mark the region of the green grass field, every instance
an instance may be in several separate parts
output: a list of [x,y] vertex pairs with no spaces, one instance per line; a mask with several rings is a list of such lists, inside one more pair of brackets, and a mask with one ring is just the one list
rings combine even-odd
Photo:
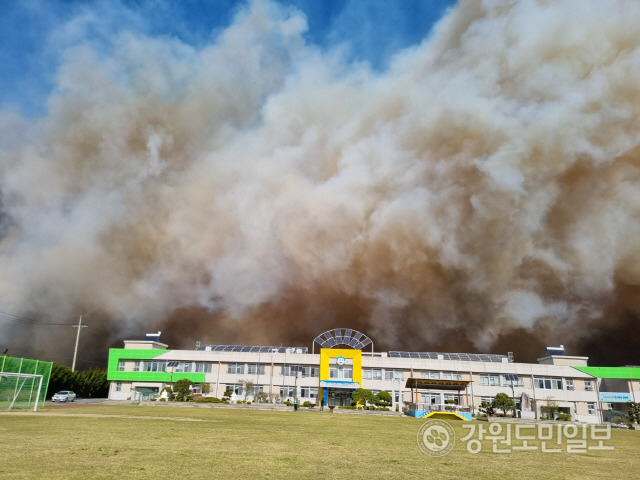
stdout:
[[[465,444],[458,441],[451,452],[441,457],[429,457],[419,450],[416,437],[423,420],[403,417],[389,417],[288,411],[282,412],[208,408],[117,406],[89,406],[80,408],[44,409],[37,412],[11,412],[0,414],[0,479],[78,479],[251,478],[324,479],[437,478],[510,479],[515,478],[548,479],[565,479],[640,478],[640,431],[612,429],[612,439],[604,443],[614,446],[614,451],[589,451],[583,454],[524,452],[505,454],[491,453],[491,442],[483,442],[483,450],[476,455],[466,452]],[[452,422],[457,439],[469,433],[462,430],[462,422]]]

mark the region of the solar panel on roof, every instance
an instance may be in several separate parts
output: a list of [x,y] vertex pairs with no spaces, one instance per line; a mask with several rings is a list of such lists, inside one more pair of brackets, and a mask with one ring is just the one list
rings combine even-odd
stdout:
[[308,347],[286,347],[264,346],[254,346],[232,345],[200,345],[199,350],[203,350],[223,352],[247,352],[270,353],[275,350],[279,353],[285,353],[287,348],[291,349],[296,352],[304,353],[308,353]]
[[474,361],[499,363],[504,361],[507,357],[503,355],[491,354],[458,353],[422,352],[419,352],[389,351],[389,357],[402,358],[436,359],[440,358],[447,360]]
[[346,345],[356,349],[361,349],[365,346],[372,343],[371,339],[362,333],[352,329],[346,328],[338,328],[321,333],[314,339],[314,343],[318,343],[324,348],[331,348],[338,345]]

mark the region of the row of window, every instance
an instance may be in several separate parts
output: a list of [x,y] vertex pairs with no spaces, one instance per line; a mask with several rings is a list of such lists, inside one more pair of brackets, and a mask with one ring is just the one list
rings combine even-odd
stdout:
[[[534,388],[550,390],[574,390],[574,384],[573,379],[569,378],[551,377],[534,377]],[[518,375],[517,380],[512,380],[505,375],[495,374],[480,374],[480,385],[491,386],[499,386],[508,387],[513,385],[515,387],[524,387],[523,378]],[[593,391],[591,380],[584,380],[585,391]]]
[[457,380],[462,380],[462,374],[458,372],[442,371],[444,372],[436,371],[422,370],[424,371],[420,371],[420,378],[429,379]]
[[[439,403],[440,399],[440,395],[427,393],[428,394],[420,394],[420,399],[421,403],[434,404]],[[445,404],[452,401],[456,404],[458,403],[458,396],[454,394],[443,394],[443,400]]]
[[[574,390],[573,379],[556,377],[534,377],[535,387],[539,389],[556,390]],[[488,386],[519,387],[524,386],[522,377],[518,376],[516,380],[507,379],[505,374],[479,374],[480,385]],[[366,369],[362,370],[362,378],[366,380],[402,380],[404,375],[403,370],[379,369]],[[227,367],[227,374],[265,375],[265,364],[230,363]],[[319,377],[319,367],[295,365],[281,365],[281,376],[294,376],[299,373],[303,377]],[[211,373],[213,365],[209,362],[181,362],[172,369],[176,373]],[[156,372],[167,372],[166,361],[147,360],[135,360],[133,371]],[[462,380],[462,375],[456,372],[420,371],[420,378],[451,380]],[[341,366],[339,367],[331,367],[329,371],[331,379],[350,380],[353,376],[352,366]],[[584,383],[585,391],[593,391],[591,380],[585,379]],[[120,359],[118,371],[125,371],[125,361]]]
[[362,369],[362,379],[375,380],[392,380],[397,379],[401,380],[404,378],[404,374],[403,370],[379,369]]
[[520,387],[524,386],[522,377],[518,376],[512,377],[514,376],[507,377],[507,375],[495,374],[480,374],[480,385],[489,386],[499,386],[508,387],[512,386],[516,387]]
[[[308,387],[300,387],[301,398],[318,399],[318,388]],[[290,397],[295,397],[295,387],[289,386],[281,386],[279,389],[280,396],[283,398]],[[435,404],[439,400],[437,395],[431,394],[421,394],[421,403]],[[226,384],[226,390],[231,391],[238,395],[243,395],[243,385],[239,384]],[[587,402],[587,407],[588,415],[595,415],[595,402]],[[457,403],[457,396],[445,393],[444,398],[445,403],[452,400]],[[264,385],[259,385],[252,388],[251,394],[255,394],[260,392],[264,392]],[[486,397],[482,396],[480,401],[490,404],[494,401],[494,397]],[[116,382],[115,391],[119,392],[122,391],[122,382]],[[396,402],[399,401],[399,397],[396,393]],[[610,410],[613,406],[609,404],[608,406]],[[375,395],[379,391],[373,391]]]
[[[563,390],[563,385],[565,390],[574,390],[574,384],[573,379],[569,378],[549,377],[534,377],[535,383],[535,387],[541,389],[548,389]],[[584,383],[585,391],[593,391],[593,388],[591,380],[585,378]]]
[[[211,373],[212,369],[212,364],[207,362],[181,362],[170,370],[176,373],[188,372],[205,373]],[[139,360],[134,360],[133,372],[167,372],[167,362],[154,360],[143,361]],[[119,360],[118,371],[126,371],[126,362],[123,360]]]
[[[299,375],[302,377],[319,377],[319,367],[292,365],[280,365],[280,374],[283,376],[294,376]],[[227,373],[232,374],[265,375],[265,364],[259,364],[231,363],[227,365]]]
[[[310,387],[300,387],[300,398],[318,399],[318,388]],[[295,397],[295,386],[279,386],[279,394],[281,398]],[[225,389],[226,391],[230,391],[238,395],[244,395],[245,389],[243,384],[226,384]],[[265,391],[265,385],[257,385],[250,388],[250,391],[246,391],[248,395],[254,395]]]
[[330,367],[329,371],[329,375],[330,379],[345,380],[351,380],[353,377],[353,370],[351,366],[341,366],[337,367]]

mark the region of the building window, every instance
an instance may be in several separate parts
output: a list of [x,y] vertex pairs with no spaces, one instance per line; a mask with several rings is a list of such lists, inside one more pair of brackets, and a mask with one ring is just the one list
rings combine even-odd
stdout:
[[595,415],[595,403],[589,402],[587,404],[587,410],[589,415]]
[[118,371],[125,371],[125,361],[120,359],[118,367]]
[[562,390],[562,379],[554,377],[538,377],[535,379],[536,383],[536,387],[540,389],[549,389]]
[[165,372],[166,370],[166,364],[165,362],[157,361],[144,361],[144,371],[149,372]]
[[362,372],[362,378],[368,380],[381,380],[382,378],[382,370],[380,369],[363,369]]
[[302,370],[302,376],[305,377],[319,377],[319,367],[316,367],[304,366]]
[[304,398],[317,399],[318,397],[318,390],[317,388],[307,387],[302,387],[301,390],[301,397]]
[[280,389],[280,397],[284,399],[291,398],[295,397],[295,387],[293,386],[281,386]]
[[303,371],[303,367],[299,365],[281,365],[281,375],[284,376],[296,376],[298,372],[299,372]]
[[140,370],[141,360],[135,360],[134,365],[134,370],[132,371],[139,372]]
[[247,374],[264,375],[265,373],[265,365],[263,364],[248,364],[247,367]]
[[451,403],[452,400],[456,405],[458,403],[458,399],[457,395],[447,394],[446,395],[445,393],[444,398],[445,403]]
[[492,404],[494,399],[494,397],[486,396],[482,397],[481,398],[481,403]]
[[427,394],[421,393],[420,396],[421,403],[430,404],[432,405],[437,403],[439,400],[439,396],[435,394]]
[[212,369],[212,364],[208,362],[196,362],[195,365],[195,372],[200,373],[211,373]]
[[513,386],[516,387],[524,387],[523,378],[518,375],[515,380],[507,380],[505,375],[501,375],[502,382],[502,386],[509,387]]
[[237,395],[241,395],[243,391],[243,387],[242,384],[227,384],[225,389],[225,393],[230,391],[235,394]]
[[592,383],[591,380],[584,380],[585,391],[593,391]]
[[480,377],[480,385],[491,386],[500,386],[500,375],[498,374],[481,374]]
[[346,367],[340,366],[338,367],[331,367],[329,371],[330,375],[330,379],[348,380],[352,379],[352,367]]
[[227,373],[230,374],[244,374],[244,364],[236,363],[229,363],[227,367]]
[[462,380],[462,377],[460,373],[454,372],[442,372],[442,379],[447,380]]
[[122,382],[116,382],[115,389],[115,391],[119,392],[122,391]]
[[384,376],[385,380],[391,380],[398,379],[402,380],[403,378],[403,371],[401,370],[385,370],[385,374]]
[[176,372],[186,373],[191,372],[192,368],[192,366],[191,362],[181,362],[176,366],[175,371]]
[[565,380],[566,389],[569,390],[574,390],[574,388],[573,379],[567,378]]
[[438,371],[420,371],[420,376],[421,378],[430,379],[440,379],[440,372]]

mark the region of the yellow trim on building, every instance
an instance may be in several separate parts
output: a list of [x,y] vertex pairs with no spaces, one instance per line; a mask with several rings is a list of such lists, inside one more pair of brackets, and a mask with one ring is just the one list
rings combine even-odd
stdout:
[[330,360],[340,357],[344,357],[346,359],[352,359],[353,363],[352,368],[352,381],[362,385],[362,353],[360,350],[346,349],[330,349],[322,348],[320,354],[320,380],[331,380],[329,374]]

